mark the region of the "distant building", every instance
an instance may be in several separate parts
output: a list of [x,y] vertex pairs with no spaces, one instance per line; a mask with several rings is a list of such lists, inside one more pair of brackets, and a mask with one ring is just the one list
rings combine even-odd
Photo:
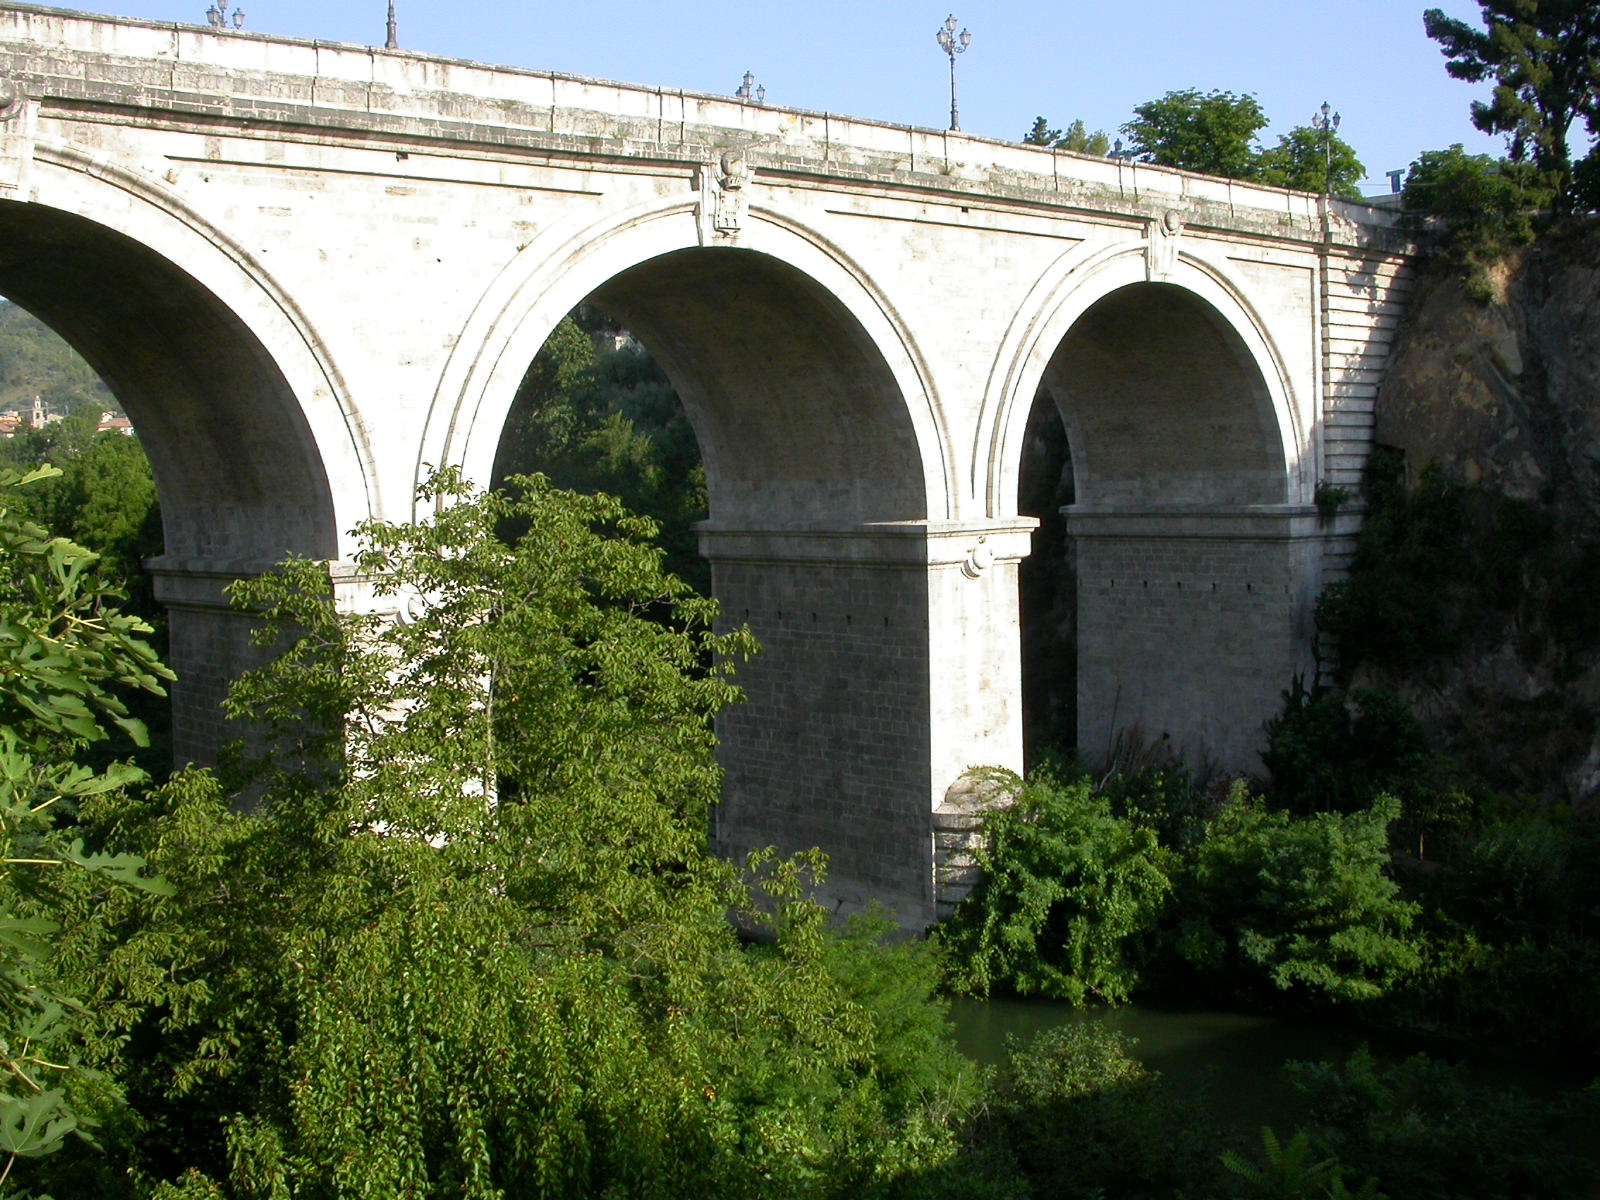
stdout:
[[97,429],[97,433],[110,432],[120,433],[126,436],[132,436],[134,432],[131,420],[125,416],[118,415],[108,411],[103,411]]

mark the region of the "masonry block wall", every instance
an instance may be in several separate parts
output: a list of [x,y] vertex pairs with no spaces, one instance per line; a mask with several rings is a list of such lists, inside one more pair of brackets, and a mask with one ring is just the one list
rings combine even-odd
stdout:
[[233,610],[223,589],[239,575],[233,573],[178,569],[169,564],[154,571],[156,596],[165,605],[168,616],[168,648],[166,660],[178,678],[169,688],[172,706],[174,764],[213,765],[220,749],[230,741],[246,735],[246,728],[225,719],[222,709],[231,682],[245,671],[265,664],[266,652],[251,644],[252,616]]
[[1322,546],[1315,513],[1285,510],[1275,513],[1193,515],[1154,522],[1148,515],[1071,514],[1068,522],[1077,541],[1079,582],[1079,749],[1095,760],[1109,760],[1120,746],[1158,746],[1195,764],[1230,771],[1259,771],[1263,723],[1281,707],[1281,693],[1311,667],[1310,627]]
[[728,624],[748,623],[763,649],[738,675],[747,699],[724,713],[717,721],[725,799],[714,815],[716,841],[724,852],[736,855],[773,843],[786,853],[820,846],[833,860],[824,895],[855,908],[874,898],[887,899],[909,917],[921,913],[930,899],[919,882],[928,872],[926,845],[929,825],[927,573],[914,566],[854,565],[713,560],[713,586]]

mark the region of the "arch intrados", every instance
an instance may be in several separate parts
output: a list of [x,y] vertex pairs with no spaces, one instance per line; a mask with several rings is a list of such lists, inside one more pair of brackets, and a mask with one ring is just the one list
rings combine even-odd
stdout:
[[[0,202],[0,290],[58,331],[99,373],[140,430],[163,504],[169,554],[200,554],[204,532],[184,525],[202,511],[213,513],[212,547],[237,558],[278,557],[289,551],[319,556],[337,554],[331,494],[314,439],[286,380],[267,350],[239,316],[177,264],[132,237],[82,216],[38,204]],[[225,530],[215,523],[225,509],[252,511],[255,519]],[[284,514],[272,532],[260,528],[261,518],[270,513]]]
[[705,452],[713,521],[769,519],[775,507],[785,523],[834,519],[905,520],[927,516],[918,452],[891,372],[860,324],[811,279],[786,263],[757,252],[709,248],[674,251],[637,265],[608,281],[589,298],[637,334],[647,348],[659,348],[661,363],[684,400]]
[[1284,460],[1264,380],[1239,336],[1214,308],[1183,288],[1163,282],[1135,282],[1105,293],[1079,316],[1055,350],[1042,379],[1042,391],[1053,399],[1069,435],[1080,504],[1131,503],[1273,504],[1286,500]]
[[[1143,240],[1108,248],[1077,247],[1065,254],[1046,272],[1007,333],[993,368],[981,429],[987,431],[989,449],[976,460],[987,470],[987,505],[992,515],[1005,516],[1014,511],[1018,492],[1020,457],[1029,413],[1055,355],[1079,320],[1102,299],[1126,287],[1150,283]],[[1309,486],[1304,479],[1308,431],[1301,428],[1287,370],[1260,317],[1245,298],[1244,289],[1216,264],[1184,252],[1162,283],[1187,293],[1218,328],[1228,330],[1262,387],[1272,430],[1272,453],[1283,466],[1285,499],[1294,499]],[[1076,464],[1081,448],[1081,433],[1068,428]]]
[[[555,325],[579,303],[590,300],[626,319],[672,378],[695,416],[704,416],[709,404],[687,355],[644,329],[655,322],[626,285],[631,273],[679,254],[731,256],[756,278],[785,280],[803,291],[817,312],[844,333],[857,367],[864,365],[893,412],[879,413],[879,422],[905,444],[911,482],[899,491],[916,490],[916,513],[875,514],[861,519],[898,519],[946,512],[950,503],[950,471],[933,399],[914,345],[864,274],[834,248],[782,215],[751,207],[736,245],[702,246],[695,202],[672,198],[650,203],[600,223],[581,224],[574,218],[545,230],[522,251],[484,295],[460,339],[464,350],[445,367],[417,468],[440,462],[458,463],[470,479],[489,479],[502,428],[524,371]],[[725,467],[726,453],[701,435],[709,472]]]

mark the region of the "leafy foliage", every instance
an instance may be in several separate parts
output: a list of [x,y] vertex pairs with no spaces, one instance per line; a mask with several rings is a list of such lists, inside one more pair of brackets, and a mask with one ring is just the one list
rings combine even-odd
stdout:
[[[165,1196],[541,1196],[838,1195],[954,1153],[953,1123],[971,1100],[971,1074],[946,1046],[942,1014],[926,1000],[936,969],[920,947],[881,947],[878,928],[830,934],[825,911],[803,899],[803,884],[821,863],[757,856],[746,879],[706,850],[705,813],[717,790],[711,717],[738,697],[727,671],[753,648],[746,632],[711,633],[714,606],[662,571],[649,524],[608,499],[559,492],[537,477],[518,481],[519,496],[474,497],[447,473],[422,493],[436,515],[424,525],[365,525],[360,560],[376,591],[407,601],[401,623],[335,610],[324,567],[300,561],[239,590],[282,655],[235,687],[230,708],[255,722],[270,751],[246,774],[256,806],[242,812],[215,778],[187,774],[141,804],[109,799],[91,810],[104,835],[142,850],[180,889],[171,903],[103,908],[100,944],[85,938],[80,959],[94,990],[102,1065],[128,1083],[148,1133],[129,1148],[130,1165]],[[731,907],[766,932],[770,945],[741,947],[726,918]]]
[[18,490],[51,477],[52,469],[39,468],[26,475],[0,471],[0,654],[0,1073],[0,1153],[6,1154],[0,1188],[20,1159],[38,1158],[59,1151],[70,1133],[88,1139],[98,1117],[119,1104],[118,1091],[80,1061],[79,1044],[87,1014],[79,994],[54,975],[56,953],[83,901],[109,891],[169,892],[163,880],[145,875],[140,857],[100,852],[72,824],[77,805],[140,781],[143,772],[120,762],[97,772],[73,760],[86,746],[107,736],[101,722],[110,720],[136,741],[143,740],[143,727],[130,715],[120,692],[131,687],[161,694],[161,681],[173,678],[142,639],[149,626],[115,609],[118,592],[93,572],[96,555],[21,518],[13,499]]
[[1023,139],[1022,143],[1064,149],[1077,153],[1105,156],[1111,148],[1110,137],[1103,131],[1099,130],[1089,133],[1081,119],[1075,119],[1064,131],[1050,127],[1044,117],[1040,115]]
[[596,315],[582,308],[559,323],[531,364],[518,391],[497,456],[495,477],[498,482],[517,472],[539,471],[559,486],[586,493],[603,492],[619,497],[629,509],[655,520],[669,570],[692,583],[701,593],[709,593],[709,572],[699,554],[692,525],[707,515],[706,481],[697,440],[675,391],[655,361],[634,341],[598,350],[596,340],[616,333]]
[[1473,124],[1486,133],[1507,133],[1513,164],[1530,157],[1561,210],[1571,207],[1571,170],[1567,135],[1575,119],[1586,121],[1592,133],[1600,133],[1600,13],[1589,0],[1479,0],[1483,28],[1447,16],[1438,8],[1423,13],[1427,35],[1440,43],[1452,77],[1476,83],[1493,77],[1495,85],[1491,101],[1471,104]]
[[1134,1057],[1130,1040],[1093,1022],[1047,1029],[1025,1045],[1013,1045],[976,1134],[978,1146],[1028,1183],[1026,1194],[1087,1200],[1094,1197],[1205,1195],[1205,1183],[1216,1176],[1216,1137],[1194,1105],[1179,1099],[1159,1074],[1150,1071]]
[[1353,1174],[1375,1176],[1389,1195],[1414,1200],[1454,1200],[1461,1197],[1586,1197],[1600,1174],[1600,1167],[1565,1148],[1600,1116],[1595,1093],[1552,1103],[1536,1102],[1516,1092],[1474,1085],[1463,1068],[1418,1055],[1392,1066],[1381,1066],[1368,1052],[1358,1051],[1344,1064],[1291,1064],[1289,1074],[1311,1105],[1310,1141],[1319,1153],[1331,1155]]
[[96,433],[100,409],[87,408],[39,430],[24,431],[0,445],[0,466],[25,471],[48,461],[57,471],[17,498],[18,508],[32,520],[97,553],[96,572],[125,592],[124,608],[157,625],[161,615],[142,569],[142,559],[160,554],[163,544],[160,513],[151,469],[139,439],[115,432]]
[[1487,272],[1513,248],[1530,243],[1534,238],[1536,212],[1550,206],[1556,196],[1546,181],[1531,165],[1466,153],[1458,142],[1444,151],[1426,151],[1410,165],[1403,190],[1403,203],[1408,213],[1436,218],[1435,244],[1464,273],[1471,298],[1487,304],[1495,295]]
[[1324,192],[1348,199],[1361,200],[1362,196],[1359,186],[1367,171],[1352,147],[1336,135],[1309,126],[1297,126],[1279,137],[1277,144],[1262,151],[1256,160],[1255,177],[1264,184],[1313,192]]
[[1128,999],[1138,978],[1137,961],[1140,942],[1154,929],[1169,891],[1168,860],[1152,831],[1113,813],[1109,800],[1095,792],[1087,778],[1068,785],[1037,776],[1026,783],[1012,781],[1019,795],[1012,806],[993,811],[985,823],[986,847],[979,853],[984,879],[945,932],[962,987],[984,995],[999,981],[1021,993],[1054,996],[1081,1006],[1093,998],[1117,1003]]
[[1287,1143],[1282,1142],[1270,1127],[1262,1127],[1261,1138],[1264,1163],[1256,1165],[1235,1151],[1225,1151],[1222,1156],[1223,1165],[1240,1180],[1247,1190],[1240,1200],[1259,1197],[1263,1200],[1385,1200],[1374,1177],[1368,1177],[1354,1193],[1345,1185],[1342,1168],[1335,1159],[1313,1157],[1310,1139],[1304,1131],[1297,1131]]
[[1448,785],[1448,761],[1430,753],[1420,724],[1397,695],[1377,689],[1359,688],[1347,693],[1307,690],[1298,678],[1285,696],[1285,711],[1267,722],[1268,747],[1261,755],[1272,777],[1274,804],[1300,814],[1327,811],[1350,812],[1366,808],[1380,793],[1391,793],[1407,804]]
[[1256,137],[1268,120],[1253,95],[1218,91],[1203,94],[1195,89],[1168,92],[1163,97],[1135,106],[1135,118],[1121,127],[1131,141],[1131,149],[1147,162],[1242,180],[1255,177],[1257,169]]
[[1600,985],[1600,876],[1595,853],[1600,834],[1593,819],[1563,819],[1558,813],[1514,811],[1479,816],[1476,827],[1454,833],[1440,866],[1411,883],[1423,907],[1424,967],[1393,1000],[1391,1019],[1461,1031],[1507,1043],[1535,1044],[1562,1049],[1600,1046],[1600,1015],[1588,999]]
[[1318,627],[1335,637],[1346,669],[1366,660],[1407,668],[1454,649],[1460,636],[1457,625],[1447,618],[1449,589],[1469,572],[1468,526],[1459,486],[1432,465],[1423,472],[1415,490],[1405,487],[1403,459],[1393,451],[1378,449],[1369,462],[1362,487],[1368,506],[1351,575],[1326,589],[1317,606]]
[[1417,907],[1401,899],[1397,887],[1385,874],[1389,825],[1401,815],[1398,802],[1383,796],[1366,811],[1349,814],[1322,813],[1300,818],[1269,810],[1237,787],[1178,883],[1174,900],[1177,913],[1176,952],[1203,977],[1221,981],[1229,992],[1286,993],[1317,1003],[1375,1000],[1421,963],[1409,934]]

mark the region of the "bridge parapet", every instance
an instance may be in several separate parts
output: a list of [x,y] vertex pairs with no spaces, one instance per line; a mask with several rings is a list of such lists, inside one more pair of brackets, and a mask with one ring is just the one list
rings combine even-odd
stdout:
[[330,136],[336,128],[375,138],[449,140],[510,151],[538,150],[703,164],[730,150],[743,153],[757,170],[904,186],[983,199],[1155,218],[1177,205],[1191,225],[1233,230],[1292,243],[1319,243],[1353,249],[1402,247],[1393,212],[1142,163],[805,110],[751,104],[725,97],[359,46],[86,14],[33,6],[0,5],[0,75],[29,95],[57,102],[161,110],[171,119],[247,122],[258,134],[266,126],[316,126]]

